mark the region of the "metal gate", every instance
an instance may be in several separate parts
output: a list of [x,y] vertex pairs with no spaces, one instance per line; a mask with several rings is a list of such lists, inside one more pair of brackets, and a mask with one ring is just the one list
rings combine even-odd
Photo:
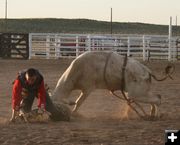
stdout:
[[3,58],[13,58],[24,59],[28,59],[29,55],[29,36],[28,34],[16,33],[1,33],[0,36],[0,57]]

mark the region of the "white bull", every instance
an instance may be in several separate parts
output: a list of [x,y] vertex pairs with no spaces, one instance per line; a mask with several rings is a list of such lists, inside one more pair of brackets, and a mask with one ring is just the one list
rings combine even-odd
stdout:
[[[122,90],[120,89],[124,88],[123,92],[124,91],[128,93],[128,97],[133,100],[139,102],[150,104],[153,106],[157,105],[158,106],[161,102],[161,98],[159,94],[154,94],[151,90],[152,85],[151,84],[151,80],[152,72],[145,66],[136,60],[132,58],[127,58],[127,62],[124,66],[125,57],[118,54],[114,52],[86,52],[75,59],[63,74],[59,80],[54,91],[53,97],[54,101],[58,101],[62,103],[71,104],[71,101],[67,99],[70,94],[73,90],[82,90],[81,94],[75,102],[75,106],[73,112],[77,111],[78,109],[91,92],[95,89],[107,89],[111,91]],[[125,68],[123,76],[123,66]],[[124,82],[122,81],[124,77]]]

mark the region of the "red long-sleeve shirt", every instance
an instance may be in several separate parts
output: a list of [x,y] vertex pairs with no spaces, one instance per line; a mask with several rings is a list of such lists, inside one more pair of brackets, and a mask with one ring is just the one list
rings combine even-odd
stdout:
[[[16,110],[19,110],[21,99],[22,101],[22,94],[21,96],[22,88],[23,88],[19,79],[16,79],[14,82],[12,93],[12,108]],[[45,108],[46,102],[46,93],[44,85],[44,83],[43,79],[38,89],[38,106],[39,108],[42,107],[43,104]]]

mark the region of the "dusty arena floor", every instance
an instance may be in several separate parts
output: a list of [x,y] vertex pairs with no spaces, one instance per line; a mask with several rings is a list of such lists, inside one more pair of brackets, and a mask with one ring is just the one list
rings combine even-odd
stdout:
[[[105,90],[98,90],[92,93],[81,107],[79,111],[79,115],[77,117],[73,117],[70,122],[57,122],[25,124],[8,124],[8,121],[11,115],[11,95],[12,83],[15,78],[18,71],[24,69],[31,67],[38,68],[43,75],[44,73],[45,82],[49,84],[52,92],[59,78],[72,60],[60,59],[58,60],[0,60],[0,133],[0,144],[3,145],[76,145],[151,145],[164,145],[165,137],[165,129],[180,129],[180,62],[175,62],[176,69],[173,76],[174,80],[167,79],[166,81],[158,82],[153,81],[153,91],[162,95],[162,103],[160,107],[161,118],[156,121],[146,121],[138,119],[134,114],[130,120],[124,119],[125,110],[126,106],[124,102],[112,96]],[[163,68],[167,65],[167,61],[152,61],[146,64],[156,75],[160,76],[163,71]],[[77,97],[79,92],[76,91],[70,95]]]

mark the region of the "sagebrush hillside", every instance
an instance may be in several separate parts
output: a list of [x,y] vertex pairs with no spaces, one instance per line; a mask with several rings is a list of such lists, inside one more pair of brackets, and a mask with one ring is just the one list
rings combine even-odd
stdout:
[[[48,18],[44,19],[10,19],[4,20],[6,19],[0,19],[0,33],[5,32],[29,33],[33,32],[35,33],[39,32],[46,33],[102,33],[111,33],[111,23],[109,22],[104,21],[100,21],[85,19],[59,19]],[[168,33],[168,25],[157,25],[153,24],[137,23],[127,23],[113,22],[112,25],[112,33],[117,34],[152,34],[167,35]],[[173,35],[180,35],[180,28],[179,26],[177,27],[173,27]]]

